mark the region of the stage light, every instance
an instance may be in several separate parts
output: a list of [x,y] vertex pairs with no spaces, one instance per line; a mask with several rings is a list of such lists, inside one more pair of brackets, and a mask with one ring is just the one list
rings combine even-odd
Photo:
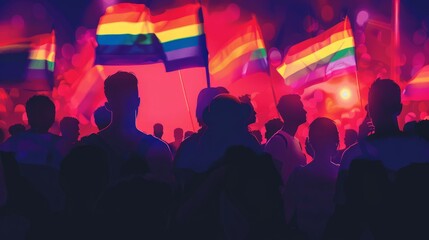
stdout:
[[351,97],[351,93],[350,89],[346,88],[344,88],[340,90],[340,93],[341,99],[345,100],[349,100]]
[[360,26],[362,26],[368,21],[369,17],[369,13],[366,11],[363,10],[361,11],[357,14],[356,21],[356,23]]

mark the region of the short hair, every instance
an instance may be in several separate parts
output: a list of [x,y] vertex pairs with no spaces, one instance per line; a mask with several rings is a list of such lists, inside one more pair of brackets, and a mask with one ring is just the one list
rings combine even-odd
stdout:
[[352,129],[346,129],[345,132],[345,136],[351,137],[353,139],[357,140],[358,138],[358,134],[356,130]]
[[339,141],[339,135],[337,127],[335,123],[335,122],[328,118],[324,117],[319,117],[312,122],[309,127],[309,138],[310,142],[315,143],[313,142],[321,143],[325,142],[327,143],[334,142],[338,143]]
[[102,106],[98,108],[97,108],[94,113],[94,119],[95,123],[99,129],[100,130],[105,128],[110,124],[111,120],[111,112],[108,110],[103,106]]
[[381,111],[387,114],[392,114],[396,112],[397,106],[401,104],[401,91],[399,85],[394,82],[393,80],[389,79],[376,79],[369,89],[368,100],[370,105],[377,107],[377,111]]
[[20,133],[25,132],[26,129],[24,125],[22,124],[15,124],[11,126],[10,126],[8,130],[9,134],[12,136]]
[[288,115],[292,111],[296,108],[296,103],[301,101],[301,97],[297,94],[289,94],[282,96],[279,100],[279,101],[277,105],[277,109],[282,116],[283,117]]
[[55,120],[55,105],[52,100],[48,97],[44,95],[35,95],[27,100],[25,107],[28,119],[29,125],[33,127],[40,127],[48,129],[51,127]]
[[68,127],[74,125],[79,125],[79,120],[77,118],[71,117],[64,117],[60,122],[60,129],[62,133],[65,131],[67,131]]
[[107,99],[109,101],[117,99],[122,99],[126,97],[132,96],[134,95],[138,97],[138,81],[136,77],[133,73],[121,71],[119,71],[114,74],[107,77],[104,83],[104,92]]
[[155,131],[156,130],[163,130],[163,125],[160,123],[155,123],[153,127]]
[[181,128],[175,128],[174,131],[174,135],[179,134],[183,135],[184,133],[183,129]]

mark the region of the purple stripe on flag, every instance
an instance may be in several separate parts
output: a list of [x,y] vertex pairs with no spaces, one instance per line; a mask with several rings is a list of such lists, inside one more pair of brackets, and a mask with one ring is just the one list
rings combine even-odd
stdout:
[[201,56],[201,47],[199,46],[191,46],[193,47],[189,47],[171,51],[165,53],[167,61],[171,61],[181,59],[197,56]]

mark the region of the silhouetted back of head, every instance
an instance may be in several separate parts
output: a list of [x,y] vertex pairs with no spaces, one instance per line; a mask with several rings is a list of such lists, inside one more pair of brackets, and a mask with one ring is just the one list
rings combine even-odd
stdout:
[[227,94],[220,94],[212,100],[209,106],[208,111],[208,118],[206,123],[209,127],[213,126],[214,127],[218,127],[222,128],[227,127],[238,127],[244,124],[245,116],[243,116],[243,109],[239,100],[235,97],[231,95]]
[[397,117],[401,113],[402,109],[401,98],[401,92],[399,87],[393,80],[387,79],[377,79],[371,86],[369,90],[368,105],[368,110],[375,127],[382,125],[386,120],[390,120]]
[[289,94],[281,97],[277,105],[277,109],[284,121],[288,123],[293,124],[299,125],[305,123],[306,121],[306,112],[304,109],[303,104],[299,95],[295,94]]
[[55,106],[49,97],[42,95],[35,95],[29,99],[26,103],[26,111],[29,125],[30,125],[32,130],[39,132],[47,132],[54,122],[55,120]]
[[408,134],[411,135],[415,135],[417,132],[417,121],[409,121],[411,122],[407,122],[404,126],[403,131]]
[[84,146],[79,146],[71,150],[69,154],[64,159],[61,164],[60,173],[60,183],[66,194],[76,195],[87,194],[93,192],[99,193],[108,183],[108,168],[107,155],[104,151],[97,147],[92,145],[86,145]]
[[154,136],[156,136],[156,137],[161,139],[163,135],[163,125],[159,123],[156,123],[156,125],[155,123],[153,127],[154,131]]
[[105,80],[104,85],[104,89],[105,95],[110,105],[112,111],[115,112],[136,111],[138,107],[139,103],[138,88],[138,81],[135,75],[131,73],[127,72],[118,71],[118,72],[110,76]]
[[185,139],[189,137],[193,134],[195,133],[192,131],[186,131],[184,135],[184,137]]
[[345,137],[344,139],[346,147],[348,147],[357,142],[358,138],[358,134],[356,130],[350,129],[346,129],[345,132]]
[[178,128],[174,129],[174,137],[176,141],[182,141],[184,136],[184,132],[182,128]]
[[98,129],[101,130],[105,128],[110,124],[111,120],[111,112],[104,107],[106,106],[102,106],[98,108],[97,108],[95,112],[94,113],[94,119]]
[[198,95],[197,101],[196,114],[197,119],[200,125],[204,125],[204,121],[203,114],[205,109],[209,106],[211,101],[218,95],[221,94],[226,94],[230,92],[225,88],[223,87],[217,87],[215,88],[205,88],[200,91]]
[[73,117],[64,117],[60,122],[60,129],[62,136],[75,142],[77,141],[80,134],[79,131],[79,120]]
[[417,134],[421,137],[429,141],[429,120],[422,120],[418,122],[416,128]]
[[19,134],[23,132],[25,132],[25,130],[26,130],[24,125],[22,124],[15,124],[11,126],[10,126],[8,130],[10,135],[13,136]]
[[339,141],[339,134],[337,128],[335,124],[330,118],[321,117],[316,119],[310,124],[309,129],[309,139],[310,143],[316,154],[316,157],[319,152],[328,152],[333,154],[336,152]]
[[275,118],[268,121],[265,125],[266,132],[265,134],[265,138],[268,140],[278,131],[282,128],[284,123],[279,118]]

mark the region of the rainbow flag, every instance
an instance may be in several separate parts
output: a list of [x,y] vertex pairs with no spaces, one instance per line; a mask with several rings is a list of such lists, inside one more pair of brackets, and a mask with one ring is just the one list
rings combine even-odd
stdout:
[[207,51],[202,16],[202,11],[199,4],[189,4],[181,7],[170,9],[161,14],[152,16],[152,21],[155,27],[155,33],[162,45],[163,50],[165,54],[165,61],[164,61],[167,72],[185,68],[198,67],[203,67],[207,66]]
[[153,23],[151,21],[151,15],[150,11],[144,4],[120,3],[107,8],[105,13],[100,19],[97,29],[97,35],[96,37],[98,45],[96,49],[96,64],[107,65],[128,65],[141,64],[151,62],[156,62],[164,59],[164,55],[160,43],[155,35]]
[[47,90],[51,90],[54,84],[54,77],[55,55],[56,48],[55,37],[55,31],[50,32],[52,33],[37,35],[32,38],[31,49],[29,55],[29,62],[26,81],[23,86],[24,90],[25,89],[40,91]]
[[354,40],[349,20],[348,18],[317,36],[295,45],[290,48],[282,63],[277,70],[284,79],[286,84],[294,88],[303,88],[323,82],[333,78],[352,73],[355,74],[356,70],[355,52],[354,45]]
[[426,65],[417,72],[413,79],[409,82],[405,88],[403,93],[405,101],[406,100],[421,101],[425,100],[429,100],[429,65]]
[[52,89],[54,82],[54,73],[55,51],[56,47],[55,42],[55,33],[53,30],[51,33],[38,35],[28,38],[18,39],[14,42],[4,44],[0,44],[0,70],[2,73],[0,77],[0,86],[14,86],[29,90],[41,91],[50,90]]
[[269,68],[267,60],[267,54],[259,26],[255,17],[252,15],[252,19],[240,28],[240,32],[218,52],[214,56],[210,58],[209,67],[210,73],[214,79],[221,80],[227,79],[232,80],[236,80],[250,74],[258,72],[267,72]]

